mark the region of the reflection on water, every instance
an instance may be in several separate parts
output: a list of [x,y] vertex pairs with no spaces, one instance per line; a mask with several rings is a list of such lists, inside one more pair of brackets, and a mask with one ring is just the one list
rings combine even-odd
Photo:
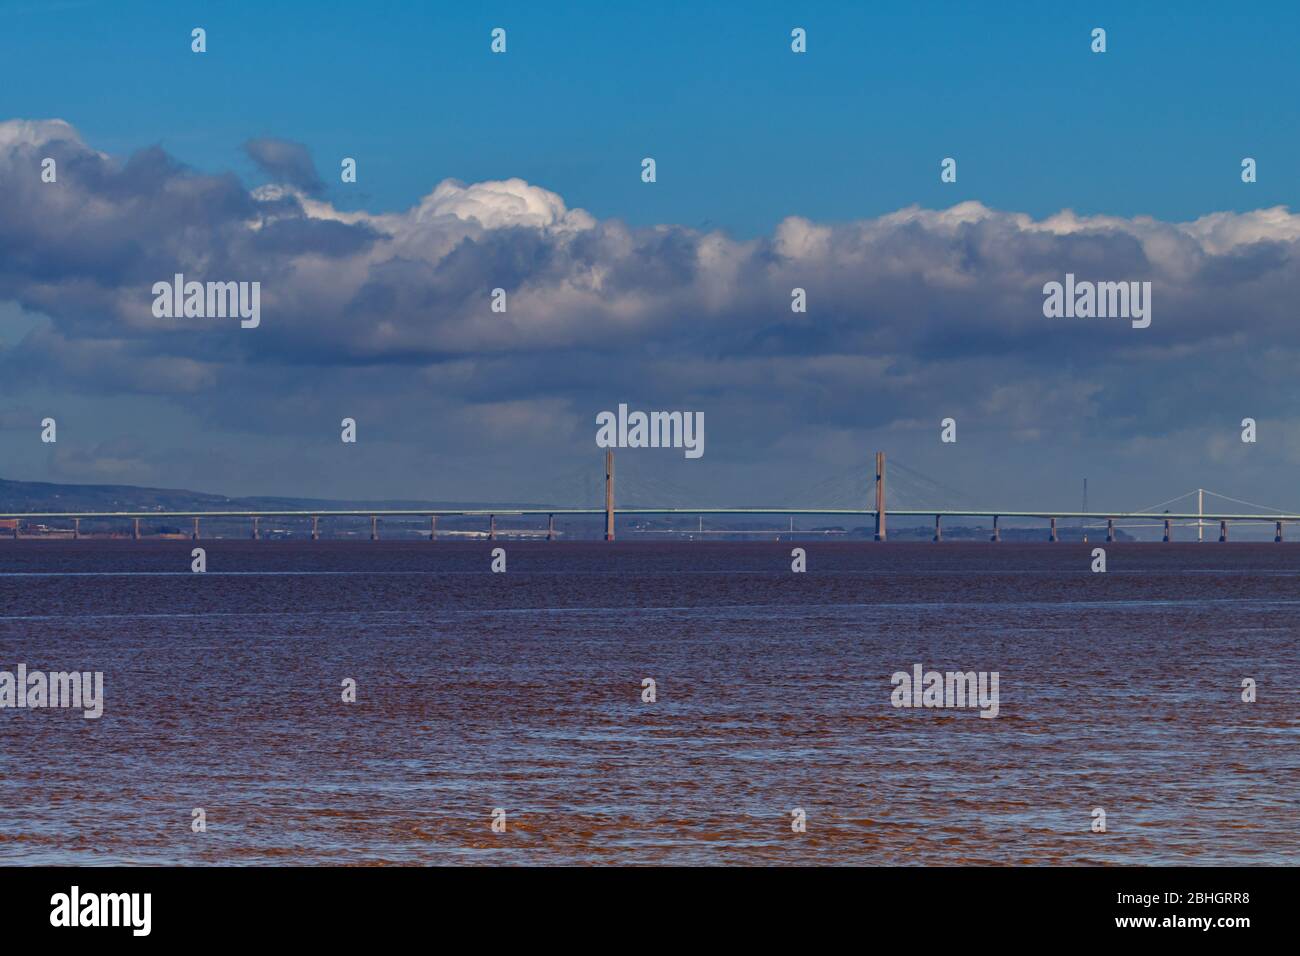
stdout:
[[[808,574],[791,574],[788,543],[507,543],[509,573],[491,574],[485,543],[279,543],[206,540],[209,574],[189,574],[189,542],[3,542],[0,554],[0,669],[103,670],[106,712],[97,722],[66,711],[0,710],[0,863],[1198,863],[1300,863],[1300,694],[1300,547],[1289,545],[1109,545],[1107,574],[1089,573],[1091,545],[808,543]],[[981,720],[976,710],[893,709],[890,676],[919,662],[927,669],[1000,672],[1000,716]],[[1240,701],[1242,678],[1258,681],[1258,702]],[[1105,808],[1108,833],[1090,833],[1093,808]],[[807,833],[791,833],[792,808],[806,809]],[[194,807],[206,809],[208,832],[190,832]],[[343,679],[357,680],[357,704],[340,701]],[[490,831],[494,807],[507,810],[508,832]],[[641,703],[642,678],[657,681],[657,702]]]

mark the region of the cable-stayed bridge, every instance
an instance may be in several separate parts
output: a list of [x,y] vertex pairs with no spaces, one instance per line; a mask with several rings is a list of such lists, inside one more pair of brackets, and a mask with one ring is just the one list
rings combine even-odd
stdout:
[[[632,475],[616,481],[613,451],[607,451],[603,472],[586,467],[534,487],[533,496],[555,504],[485,506],[469,508],[331,509],[52,511],[0,512],[0,520],[12,524],[13,537],[21,537],[21,522],[42,519],[71,523],[73,537],[78,536],[82,519],[130,521],[134,538],[141,538],[140,521],[164,519],[193,521],[192,539],[199,539],[202,519],[250,519],[253,539],[259,537],[259,520],[271,518],[311,519],[311,537],[317,540],[322,517],[370,518],[372,539],[377,539],[379,518],[428,518],[430,539],[438,537],[437,518],[486,518],[487,530],[475,535],[495,538],[497,517],[546,517],[546,538],[556,538],[555,517],[604,516],[606,540],[615,538],[616,517],[683,516],[857,517],[873,521],[876,540],[887,541],[890,517],[934,518],[934,541],[941,541],[943,518],[965,517],[992,518],[990,540],[1000,541],[1001,519],[1029,519],[1049,521],[1048,541],[1058,541],[1057,521],[1077,522],[1086,530],[1104,528],[1107,541],[1114,541],[1117,528],[1150,527],[1152,522],[1163,522],[1164,541],[1172,541],[1175,528],[1194,527],[1198,540],[1204,540],[1205,528],[1218,524],[1218,540],[1227,542],[1229,524],[1274,523],[1276,541],[1283,541],[1285,524],[1300,522],[1300,513],[1290,513],[1201,488],[1135,511],[1097,511],[1058,509],[1022,510],[980,506],[970,502],[962,492],[895,460],[890,462],[888,480],[884,453],[877,453],[874,471],[855,466],[800,492],[801,504],[753,507],[702,505],[692,491],[652,475]],[[1257,510],[1242,512],[1237,505]],[[1217,501],[1230,507],[1214,508]]]

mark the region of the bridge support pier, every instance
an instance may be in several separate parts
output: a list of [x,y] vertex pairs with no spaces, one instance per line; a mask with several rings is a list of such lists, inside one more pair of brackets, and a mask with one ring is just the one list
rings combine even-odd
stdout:
[[79,526],[80,518],[73,518],[73,539],[76,540],[80,538]]
[[1227,524],[1226,520],[1220,520],[1220,535],[1219,540],[1221,544],[1228,541],[1227,533]]
[[15,519],[14,527],[13,529],[12,536],[15,540],[19,539],[20,535],[19,527],[21,519]]
[[192,540],[196,541],[200,540],[200,519],[194,516],[193,521]]
[[548,517],[548,522],[547,541],[555,541],[555,528],[554,515],[550,514]]
[[140,526],[140,519],[133,519],[133,540],[139,541],[141,537]]
[[1052,517],[1050,520],[1050,527],[1049,542],[1057,542],[1058,540],[1056,522],[1056,518]]
[[372,515],[370,518],[371,523],[370,540],[375,541],[379,540],[379,537],[377,527],[377,516]]
[[1274,543],[1283,543],[1283,524],[1280,520],[1276,522]]
[[1109,518],[1107,520],[1107,528],[1106,543],[1113,543],[1115,539],[1114,534],[1114,523],[1113,519]]
[[993,517],[993,528],[990,540],[993,542],[1000,542],[999,516],[995,515]]
[[1171,540],[1171,521],[1167,517],[1164,521],[1164,529],[1163,542],[1168,544]]
[[935,523],[935,530],[933,540],[935,542],[942,542],[941,520],[941,516],[936,514]]
[[489,540],[496,540],[496,534],[495,515],[490,515],[489,532]]
[[252,522],[252,540],[260,540],[259,521],[259,517],[253,517]]
[[318,541],[319,539],[318,516],[313,515],[311,519],[312,523],[311,536],[311,541]]
[[437,537],[437,516],[433,514],[430,518],[430,542],[436,541]]

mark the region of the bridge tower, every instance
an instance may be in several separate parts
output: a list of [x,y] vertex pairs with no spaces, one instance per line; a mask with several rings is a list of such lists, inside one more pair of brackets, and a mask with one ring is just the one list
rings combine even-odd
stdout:
[[878,451],[875,456],[876,467],[875,482],[875,506],[876,514],[875,541],[886,541],[885,480],[885,453]]
[[614,506],[614,455],[612,449],[607,449],[606,454],[605,497],[605,510],[606,518],[605,541],[615,541]]

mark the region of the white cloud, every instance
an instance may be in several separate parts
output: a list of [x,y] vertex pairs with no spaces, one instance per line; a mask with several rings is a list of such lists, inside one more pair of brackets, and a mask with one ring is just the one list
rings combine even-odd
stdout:
[[415,223],[424,223],[446,216],[474,222],[486,229],[517,227],[554,230],[562,232],[592,228],[596,221],[582,209],[569,210],[558,194],[516,178],[503,181],[486,181],[467,185],[455,180],[444,180],[409,214]]
[[81,136],[72,125],[61,119],[31,120],[14,119],[0,122],[0,153],[9,151],[18,146],[38,146],[56,140],[66,140],[81,144]]

